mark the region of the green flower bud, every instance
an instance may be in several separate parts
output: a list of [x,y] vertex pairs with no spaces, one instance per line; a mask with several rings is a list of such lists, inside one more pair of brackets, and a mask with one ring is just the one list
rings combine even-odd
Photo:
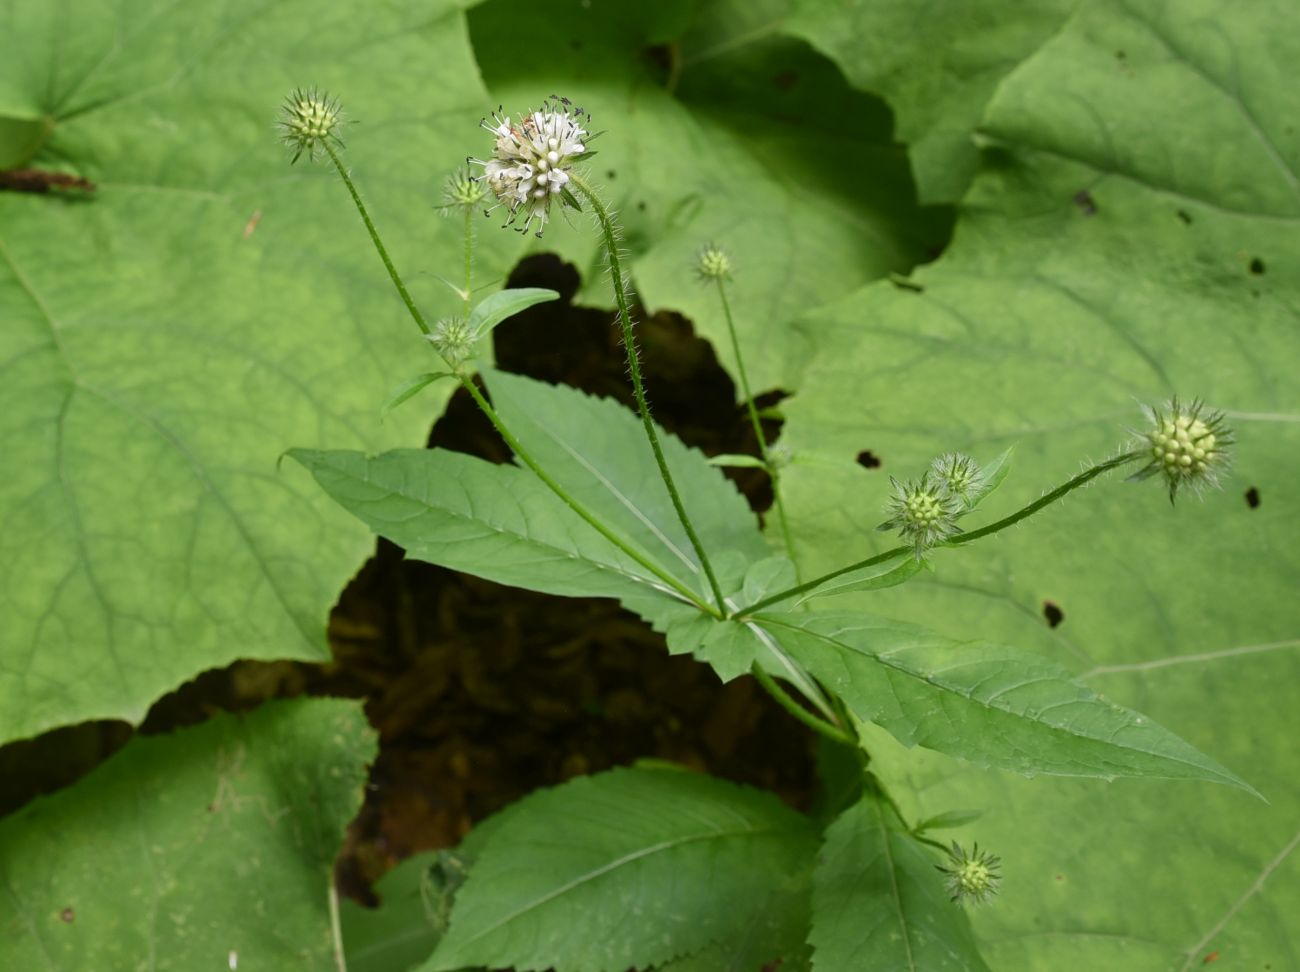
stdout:
[[1167,483],[1171,504],[1180,488],[1186,486],[1196,489],[1219,485],[1220,477],[1228,468],[1233,437],[1220,412],[1207,411],[1198,399],[1187,406],[1175,399],[1166,406],[1167,412],[1154,407],[1143,407],[1150,424],[1140,435],[1139,449],[1147,454],[1147,465],[1130,478],[1135,480],[1160,475]]
[[466,318],[454,316],[441,319],[437,323],[432,334],[427,337],[452,368],[457,368],[473,355],[475,340]]
[[697,255],[696,272],[701,279],[706,281],[729,278],[731,274],[731,261],[727,253],[715,244],[710,243],[704,246]]
[[314,161],[322,151],[327,139],[331,139],[341,146],[337,131],[342,119],[341,107],[338,101],[315,89],[297,90],[284,101],[278,126],[282,140],[294,153],[292,162],[296,162],[305,151],[310,161]]
[[918,481],[901,482],[891,477],[895,492],[889,501],[886,511],[890,517],[877,528],[883,530],[897,529],[905,541],[913,545],[919,560],[924,550],[934,546],[960,531],[955,521],[962,508],[962,502],[941,483],[931,481],[928,472]]
[[934,460],[930,471],[935,481],[946,488],[948,492],[969,506],[975,495],[985,484],[985,476],[978,464],[972,458],[960,453],[947,453]]
[[1001,879],[999,858],[979,850],[978,845],[969,853],[954,841],[948,853],[949,861],[947,866],[936,865],[937,869],[946,875],[946,885],[952,901],[968,901],[974,904],[981,904],[991,899],[997,892]]
[[487,197],[487,189],[481,180],[471,176],[467,169],[459,169],[448,177],[443,189],[443,210],[447,211],[454,208],[473,208]]

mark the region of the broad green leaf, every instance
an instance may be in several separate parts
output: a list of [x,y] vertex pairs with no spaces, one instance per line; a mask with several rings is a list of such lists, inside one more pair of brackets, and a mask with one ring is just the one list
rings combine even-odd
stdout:
[[983,126],[992,141],[948,254],[914,278],[921,292],[874,286],[820,315],[825,345],[800,394],[786,403],[792,448],[849,459],[867,447],[884,462],[881,470],[791,467],[782,478],[808,569],[828,569],[856,558],[886,495],[885,472],[920,467],[940,449],[995,450],[1017,440],[1017,473],[981,508],[990,519],[1010,512],[1114,449],[1141,418],[1133,402],[1197,395],[1228,411],[1239,440],[1226,489],[1170,504],[1159,485],[1100,482],[1006,533],[935,557],[936,572],[869,598],[877,612],[1034,649],[1067,665],[1087,685],[1171,728],[1260,788],[1269,805],[1230,789],[1191,784],[1027,782],[894,745],[883,732],[870,746],[876,768],[915,820],[956,807],[988,808],[970,834],[1005,858],[1004,894],[972,917],[992,966],[1020,969],[1192,970],[1217,952],[1218,965],[1281,969],[1300,964],[1290,916],[1300,912],[1296,820],[1300,818],[1300,766],[1292,739],[1290,692],[1300,670],[1300,639],[1294,607],[1300,576],[1294,524],[1300,521],[1300,409],[1294,376],[1300,357],[1300,236],[1295,170],[1300,151],[1285,83],[1300,54],[1298,12],[1290,3],[1261,3],[1232,10],[1194,2],[1174,5],[1093,3],[1003,84]]
[[710,946],[751,939],[755,921],[783,921],[770,907],[773,893],[796,893],[806,882],[816,837],[807,820],[767,794],[710,778],[678,772],[622,769],[576,780],[526,798],[489,837],[456,898],[449,931],[423,970],[455,970],[467,965],[512,966],[523,972],[553,967],[574,972],[614,972],[660,964]]
[[669,597],[661,593],[662,583],[582,520],[530,472],[446,450],[396,450],[374,458],[351,452],[294,450],[289,454],[305,466],[329,496],[378,533],[402,547],[408,556],[503,583],[563,596],[649,597],[653,600]]
[[348,900],[341,902],[340,918],[348,972],[408,972],[426,959],[446,929],[452,900],[468,868],[453,851],[437,851],[420,854],[403,861],[376,882],[373,889],[380,901],[377,907],[369,908]]
[[[741,286],[732,288],[734,312],[745,337],[746,364],[755,388],[793,387],[813,345],[808,334],[794,323],[807,307],[832,299],[867,281],[913,265],[946,237],[946,218],[916,209],[903,151],[892,143],[889,115],[878,101],[850,90],[832,64],[802,43],[770,32],[753,35],[746,4],[601,4],[594,10],[583,0],[560,0],[544,6],[517,0],[490,0],[468,14],[476,55],[493,98],[511,111],[523,111],[554,90],[591,113],[593,129],[604,130],[590,174],[620,215],[633,275],[648,308],[681,311],[719,350],[729,346],[716,292],[694,280],[695,255],[711,239],[731,252]],[[579,297],[586,303],[614,306],[587,217],[577,217],[572,231],[556,219],[539,247],[557,250],[581,269],[588,282]],[[552,57],[520,57],[520,38]]]
[[[637,414],[611,399],[592,398],[581,391],[491,370],[483,375],[495,408],[515,436],[545,470],[575,498],[668,571],[705,596],[709,589],[691,544],[679,520]],[[711,560],[732,552],[750,560],[767,556],[768,548],[749,505],[719,470],[709,465],[702,454],[660,430],[661,447],[694,527]]]
[[[323,8],[307,1],[197,0],[184,3],[0,0],[0,158],[83,174],[98,187],[86,198],[0,192],[0,454],[0,741],[87,719],[140,720],[153,700],[196,674],[242,657],[326,660],[325,615],[372,543],[296,468],[277,469],[277,457],[294,444],[377,449],[421,442],[448,389],[378,425],[375,406],[425,349],[387,279],[336,175],[303,161],[292,168],[272,129],[280,101],[296,85],[325,83],[346,102],[349,164],[398,264],[431,317],[455,302],[418,268],[460,265],[460,229],[432,213],[444,175],[463,160],[488,97],[479,83],[457,3],[375,5],[349,0]],[[520,244],[506,233],[479,240],[480,274],[500,274]],[[42,133],[36,144],[24,143],[31,123]]]
[[249,714],[218,716],[206,723],[163,736],[140,736],[71,788],[37,800],[0,823],[0,931],[6,968],[18,970],[237,969],[241,972],[276,972],[289,968],[330,972],[338,968],[330,915],[333,864],[347,825],[360,806],[366,766],[375,754],[375,740],[356,702],[338,700],[273,702]]
[[985,108],[1003,78],[1059,29],[1080,0],[969,0],[937,7],[901,0],[844,3],[839,0],[792,0],[793,15],[783,26],[787,32],[803,37],[837,63],[854,86],[886,98],[897,119],[897,137],[907,145],[920,199],[931,203],[959,201],[975,175],[978,158],[974,137]]
[[955,641],[919,627],[867,615],[838,613],[760,613],[754,620],[771,632],[790,654],[824,684],[837,693],[858,718],[880,724],[907,746],[920,745],[988,767],[1007,769],[1028,776],[1044,774],[1112,779],[1125,776],[1210,780],[1251,789],[1248,784],[1148,718],[1103,700],[1050,659],[983,640]]
[[965,911],[947,897],[934,852],[907,834],[885,801],[869,791],[827,828],[813,881],[812,929],[808,940],[813,947],[813,972],[840,972],[868,963],[873,972],[985,972],[989,969],[977,949]]
[[476,340],[490,333],[498,324],[528,308],[537,304],[559,299],[559,295],[556,291],[540,288],[516,288],[499,291],[488,296],[478,303],[471,312],[468,321],[470,332]]

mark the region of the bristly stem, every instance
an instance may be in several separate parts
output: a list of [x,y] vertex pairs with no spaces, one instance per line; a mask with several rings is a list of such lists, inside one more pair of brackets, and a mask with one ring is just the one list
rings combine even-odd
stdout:
[[748,414],[752,425],[761,459],[771,480],[774,500],[787,553],[794,566],[796,581],[801,580],[799,568],[787,515],[781,492],[778,471],[771,460],[754,397],[749,382],[726,291],[724,278],[718,275],[715,279],[722,306]]
[[324,148],[349,192],[370,236],[372,242],[399,294],[412,318],[423,333],[427,335],[431,334],[432,330],[415,304],[395,268],[364,204],[336,149],[328,139],[322,139],[319,144]]
[[[444,361],[517,457],[560,499],[607,540],[679,595],[703,611],[720,618],[723,612],[704,601],[691,589],[615,533],[573,497],[547,473],[513,435],[464,370],[443,359]],[[325,142],[324,146],[346,186],[370,236],[372,242],[413,320],[424,334],[430,334],[431,330],[409,293],[389,257],[365,205],[333,146]]]
[[[951,537],[939,546],[958,546],[998,532],[1025,519],[1100,475],[1127,463],[1145,458],[1145,453],[1129,452],[1090,467],[1060,486],[1012,514],[984,527]],[[878,564],[912,550],[912,546],[899,546],[874,556],[838,569],[770,596],[744,608],[744,615],[749,616],[763,608],[811,590],[830,580],[853,571]]]
[[471,311],[473,271],[473,253],[475,241],[475,232],[473,215],[473,207],[463,205],[465,224],[464,228],[465,238],[465,245],[464,260],[465,266],[463,298],[463,314],[468,319]]
[[576,175],[571,174],[571,180],[592,207],[600,224],[617,306],[634,394],[643,426],[677,515],[693,547],[720,611],[725,616],[727,612],[726,602],[708,557],[685,508],[665,458],[650,412],[644,389],[631,315],[618,250],[618,240],[613,218],[595,191]]
[[792,716],[822,735],[839,743],[851,746],[857,746],[857,740],[842,730],[819,718],[806,710],[785,692],[776,681],[759,663],[755,662],[751,669],[751,673],[761,686]]

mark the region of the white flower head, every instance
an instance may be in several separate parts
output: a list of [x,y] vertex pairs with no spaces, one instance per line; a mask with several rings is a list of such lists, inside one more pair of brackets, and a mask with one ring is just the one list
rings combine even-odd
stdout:
[[553,96],[540,109],[520,115],[517,121],[499,112],[482,122],[482,126],[496,136],[491,158],[469,160],[484,168],[480,179],[509,211],[507,225],[520,221],[519,232],[528,232],[536,222],[540,238],[550,215],[551,202],[573,198],[568,189],[571,168],[587,153],[586,143],[591,136],[584,126],[590,122],[584,109],[574,107],[567,99]]

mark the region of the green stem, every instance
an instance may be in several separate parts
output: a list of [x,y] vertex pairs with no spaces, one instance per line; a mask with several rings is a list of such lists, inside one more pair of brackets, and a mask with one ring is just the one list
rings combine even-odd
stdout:
[[468,320],[471,310],[473,270],[473,253],[475,238],[475,233],[472,207],[464,205],[465,227],[465,251],[464,255],[465,269],[465,281],[463,295],[463,314]]
[[[958,546],[998,532],[1032,515],[1098,476],[1122,465],[1145,457],[1145,453],[1129,452],[1089,468],[1065,483],[1014,513],[985,527],[957,535],[944,542],[943,546]],[[878,564],[913,549],[909,546],[899,546],[874,556],[838,569],[770,596],[744,608],[745,615],[749,616],[765,607],[809,591],[826,582],[847,573]]]
[[367,210],[350,176],[341,161],[334,146],[330,144],[328,138],[320,141],[349,192],[370,236],[373,245],[381,259],[391,279],[414,321],[424,334],[429,335],[432,331],[412,299],[396,270],[382,242]]
[[[615,533],[573,497],[541,467],[510,431],[468,376],[444,357],[444,361],[517,457],[556,495],[579,516],[616,547],[697,608],[716,617],[723,617],[722,612],[701,599],[697,594]],[[424,334],[431,334],[429,326],[414,303],[388,255],[371,218],[352,181],[333,147],[326,142],[324,146],[344,182],[392,281],[402,298],[412,318]]]
[[946,541],[945,546],[958,546],[1000,531],[1030,516],[1098,476],[1117,467],[1144,457],[1146,453],[1130,452],[1089,468],[1064,484],[1014,513],[994,523],[979,529],[957,535]]
[[809,712],[792,699],[759,663],[755,662],[751,669],[751,673],[759,683],[789,714],[822,735],[839,743],[856,747],[857,741],[852,736]]
[[711,564],[685,508],[665,458],[650,412],[644,389],[636,343],[618,250],[618,242],[613,219],[595,191],[576,175],[571,174],[571,180],[593,208],[601,228],[618,311],[634,394],[643,426],[661,475],[679,519],[690,541],[708,582],[720,612],[726,617],[727,609],[725,600]]
[[724,279],[720,276],[715,278],[734,355],[747,409],[756,439],[760,456],[771,480],[774,500],[787,553],[795,568],[796,581],[801,580],[791,532],[780,488],[779,474],[771,461],[757,408],[749,382],[726,291]]

